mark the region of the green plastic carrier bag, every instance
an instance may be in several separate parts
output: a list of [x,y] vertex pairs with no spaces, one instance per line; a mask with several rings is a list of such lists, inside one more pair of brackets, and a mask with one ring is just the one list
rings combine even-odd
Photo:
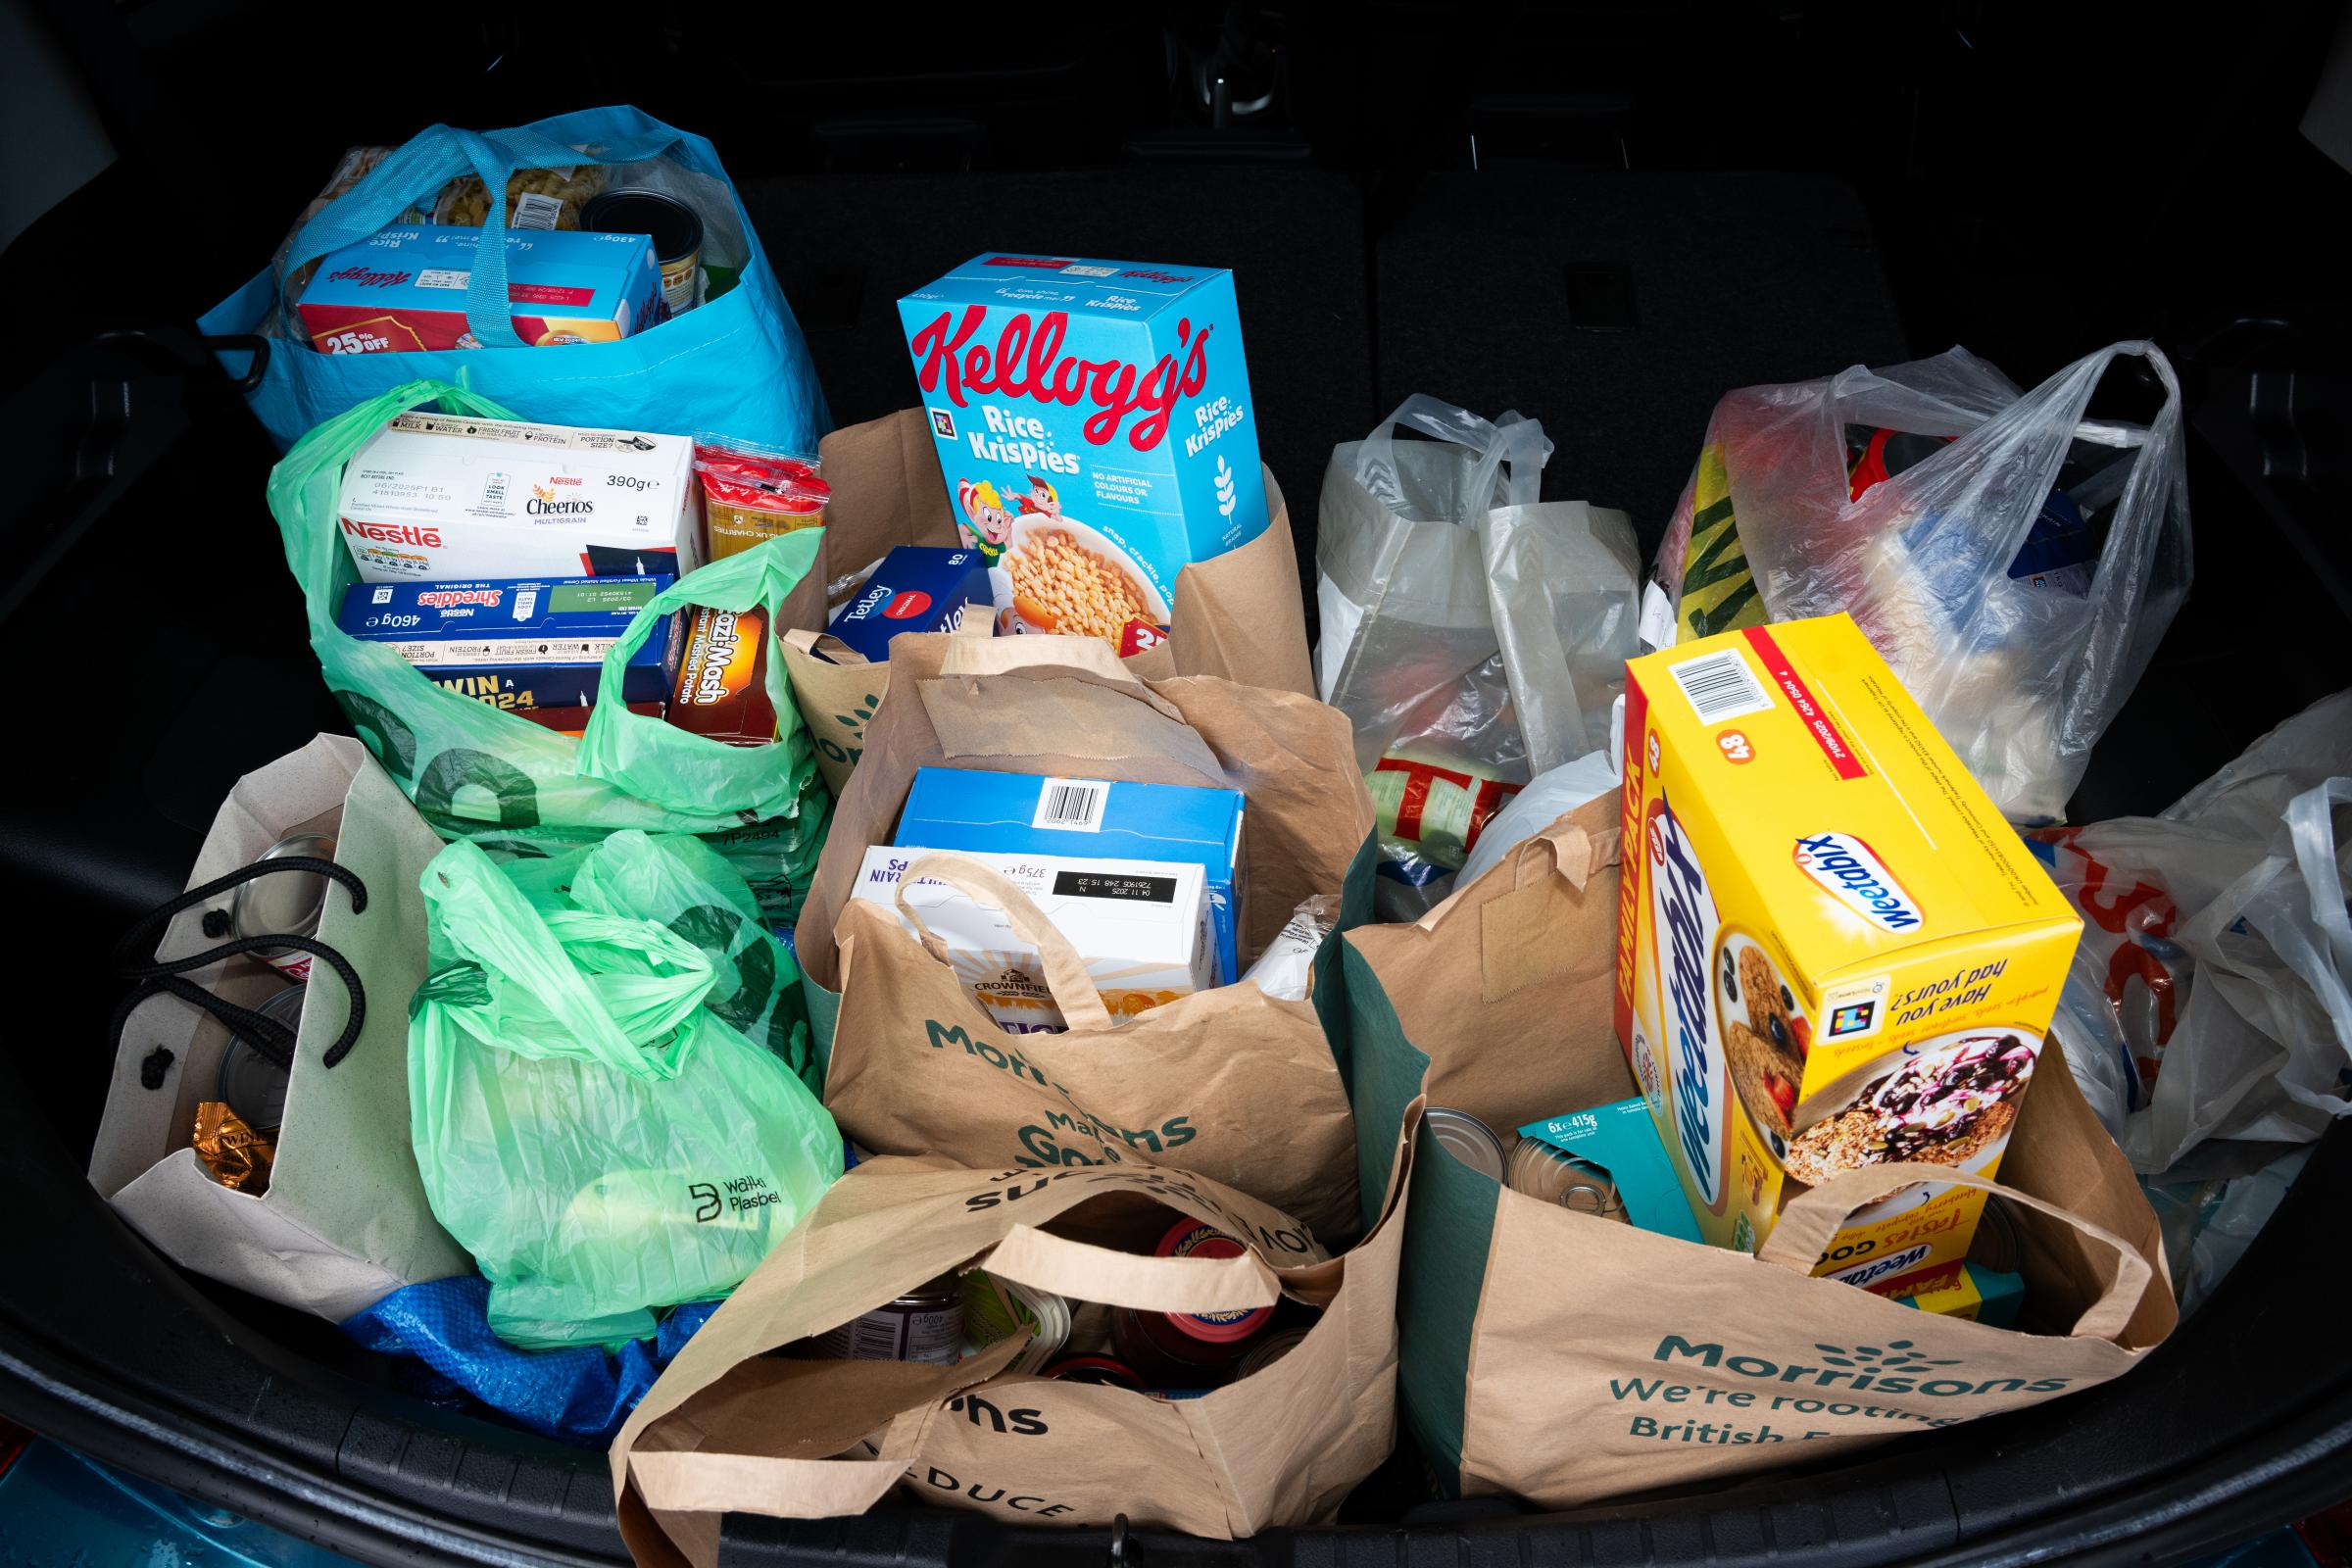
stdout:
[[[410,1006],[411,1140],[435,1217],[474,1257],[491,1286],[488,1324],[501,1339],[525,1348],[625,1342],[655,1333],[657,1308],[727,1295],[810,1209],[843,1168],[843,1144],[832,1118],[784,1058],[767,1049],[768,1022],[751,1036],[733,1023],[760,983],[789,992],[773,940],[748,964],[726,921],[747,906],[748,892],[726,889],[725,865],[693,839],[628,830],[578,854],[497,864],[479,845],[460,841],[431,860],[420,879],[427,914],[429,974]],[[772,995],[754,1016],[768,1020],[785,1003]],[[786,1032],[808,1055],[805,1023]]]
[[772,647],[765,675],[781,727],[775,746],[735,747],[679,729],[601,696],[620,691],[620,664],[649,638],[666,635],[670,613],[687,605],[768,610],[770,636],[782,599],[812,568],[819,530],[802,530],[707,565],[676,582],[640,612],[608,662],[597,707],[580,742],[435,684],[391,648],[349,637],[336,623],[344,591],[359,577],[337,528],[343,466],[388,419],[432,403],[445,413],[515,419],[511,410],[449,383],[422,379],[405,384],[309,431],[271,471],[267,496],[305,600],[312,646],[357,733],[439,833],[518,856],[552,855],[624,829],[701,835],[736,867],[772,925],[796,916],[822,843],[831,802]]

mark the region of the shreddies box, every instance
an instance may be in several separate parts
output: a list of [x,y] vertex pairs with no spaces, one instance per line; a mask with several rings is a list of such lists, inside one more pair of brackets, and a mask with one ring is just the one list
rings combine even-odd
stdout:
[[899,302],[920,394],[964,544],[988,558],[1002,629],[1099,635],[1125,655],[1155,645],[1169,623],[1178,571],[1253,540],[1269,524],[1251,405],[1232,273],[1218,270],[986,253]]
[[[1790,1198],[1844,1171],[1908,1160],[1993,1174],[2033,1072],[2081,927],[2070,906],[1847,615],[1724,633],[1629,662],[1616,1018],[1618,1033],[1708,1242],[1754,1252]],[[1933,1182],[1908,1188],[1854,1212],[1813,1272],[1893,1295],[1967,1252],[1984,1195]]]

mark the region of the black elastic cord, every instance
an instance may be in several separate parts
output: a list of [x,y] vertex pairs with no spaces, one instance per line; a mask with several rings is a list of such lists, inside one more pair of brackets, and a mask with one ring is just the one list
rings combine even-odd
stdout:
[[[144,945],[149,960],[133,957],[133,952],[152,928],[165,924],[181,911],[212,899],[261,875],[283,871],[309,872],[338,882],[347,888],[354,912],[365,912],[368,897],[364,883],[353,871],[329,859],[305,857],[287,857],[260,860],[184,892],[151,910],[123,933],[113,954],[114,966],[127,976],[138,977],[144,964],[152,958],[153,942],[160,939],[160,931]],[[226,926],[215,930],[216,921],[205,922],[206,935],[225,935]],[[274,941],[268,945],[294,945],[291,938]]]

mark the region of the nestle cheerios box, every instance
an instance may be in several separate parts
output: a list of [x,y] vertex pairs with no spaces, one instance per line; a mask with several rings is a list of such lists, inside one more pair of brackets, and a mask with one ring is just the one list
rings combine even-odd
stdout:
[[[1754,1251],[1790,1197],[1838,1173],[1877,1163],[1922,1162],[1993,1174],[2035,1066],[2081,922],[1849,616],[1840,615],[1725,633],[1631,661],[1627,690],[1617,1030],[1707,1241]],[[1814,1272],[1894,1295],[1967,1250],[1985,1198],[1974,1190],[1929,1182],[1855,1211]]]
[[922,403],[964,545],[988,560],[1001,630],[1098,635],[1125,656],[1154,645],[1166,634],[1181,568],[1250,542],[1270,524],[1233,276],[1225,270],[990,252],[977,257],[898,302]]

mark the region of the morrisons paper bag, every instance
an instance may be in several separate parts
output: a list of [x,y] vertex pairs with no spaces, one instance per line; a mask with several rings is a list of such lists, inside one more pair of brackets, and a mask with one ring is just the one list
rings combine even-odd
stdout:
[[1114,1023],[1068,942],[1005,880],[957,856],[927,856],[913,861],[902,882],[935,877],[1004,909],[1044,955],[1046,982],[1070,1028],[1062,1033],[1004,1034],[974,1001],[945,960],[909,939],[889,907],[854,902],[839,926],[845,990],[825,1097],[837,1119],[860,1147],[887,1153],[940,1152],[968,1162],[1007,1162],[1045,1167],[1133,1161],[1198,1171],[1295,1213],[1328,1236],[1357,1230],[1354,1128],[1343,1084],[1312,1004],[1269,1000],[1252,985],[1230,986],[1183,998]]
[[[2045,1400],[2121,1375],[2166,1336],[2176,1317],[2155,1222],[2128,1167],[2062,1068],[2045,1062],[2025,1102],[1996,1185],[1944,1167],[1880,1166],[1842,1176],[1792,1200],[1756,1258],[1651,1234],[1515,1193],[1430,1147],[1416,1166],[1400,1294],[1400,1398],[1406,1422],[1440,1478],[1467,1494],[1508,1493],[1549,1508],[1815,1459],[1838,1450]],[[1562,819],[1413,926],[1365,926],[1347,937],[1340,983],[1361,1152],[1373,1149],[1418,1098],[1470,1110],[1498,1130],[1637,1094],[1611,1022],[1617,883],[1610,799]],[[1927,1175],[1986,1188],[2018,1223],[2029,1333],[1936,1315],[1808,1273],[1850,1210]]]
[[[874,719],[864,760],[842,799],[797,940],[816,1037],[829,1052],[826,1100],[852,1141],[882,1152],[938,1152],[967,1164],[1139,1161],[1202,1172],[1284,1206],[1336,1235],[1354,1231],[1358,1212],[1346,1087],[1324,1032],[1324,1003],[1277,1002],[1246,982],[1179,1001],[1123,1024],[1008,1041],[963,1001],[945,965],[888,921],[841,927],[858,942],[856,969],[845,963],[835,934],[865,849],[889,842],[916,767],[928,765],[1233,788],[1245,793],[1239,923],[1245,968],[1308,895],[1339,894],[1343,928],[1368,914],[1372,813],[1343,717],[1309,698],[1204,678],[1138,681],[1091,638],[908,636],[894,645],[901,695]],[[1327,941],[1317,970],[1327,974],[1338,950]],[[849,1008],[856,1028],[834,1023]]]
[[[1355,1250],[1330,1259],[1305,1224],[1204,1178],[1124,1165],[970,1171],[886,1157],[858,1167],[708,1322],[640,1404],[611,1450],[622,1533],[641,1566],[715,1563],[719,1516],[728,1510],[802,1519],[861,1511],[897,1489],[920,1500],[976,1510],[1011,1523],[1107,1524],[1117,1517],[1219,1539],[1324,1520],[1388,1452],[1394,1438],[1395,1293],[1410,1142],[1398,1139],[1382,1221]],[[1242,1310],[1289,1298],[1322,1308],[1302,1342],[1269,1366],[1199,1397],[1163,1400],[1113,1387],[999,1374],[1027,1340],[1009,1338],[948,1368],[895,1362],[799,1361],[765,1353],[838,1326],[944,1272],[972,1268],[1073,1299],[1160,1311]],[[1248,1256],[1217,1260],[1149,1256],[1173,1210],[1204,1220],[1249,1245]]]
[[[866,567],[902,544],[953,548],[961,541],[922,410],[908,410],[828,434],[819,445],[822,473],[833,489],[817,566],[784,608],[785,667],[827,783],[838,798],[863,748],[864,729],[889,688],[890,665],[829,662],[843,650],[818,643],[828,617],[827,586]],[[1152,679],[1208,675],[1307,695],[1312,681],[1290,518],[1271,469],[1263,471],[1271,523],[1256,539],[1224,555],[1186,566],[1179,574],[1168,640],[1125,662],[1138,675]]]
[[[188,881],[193,889],[250,863],[287,834],[313,830],[336,837],[335,858],[368,892],[363,909],[342,886],[331,887],[316,937],[353,965],[365,1000],[359,1036],[330,1068],[324,1055],[345,1029],[348,1000],[336,970],[320,961],[305,997],[270,1182],[264,1193],[221,1187],[189,1147],[196,1103],[219,1098],[219,1066],[232,1036],[220,1019],[163,993],[141,1003],[126,1018],[89,1174],[94,1187],[151,1243],[187,1269],[337,1322],[403,1285],[470,1272],[472,1260],[433,1218],[409,1140],[408,1002],[427,968],[419,874],[443,845],[389,776],[350,737],[322,736],[239,781],[218,814]],[[248,1008],[286,989],[286,978],[255,957],[236,955],[186,977],[202,991]],[[163,960],[190,957],[218,944],[202,931],[203,906],[177,915],[156,951]]]

